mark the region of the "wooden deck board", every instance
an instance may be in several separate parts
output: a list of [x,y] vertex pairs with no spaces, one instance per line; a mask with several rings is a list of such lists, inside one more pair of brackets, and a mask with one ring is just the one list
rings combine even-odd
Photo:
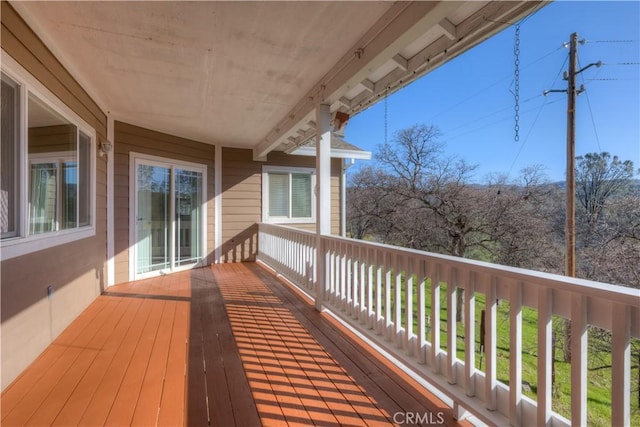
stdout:
[[109,338],[108,342],[104,345],[104,351],[100,352],[77,386],[69,397],[64,406],[55,419],[53,425],[63,426],[78,425],[83,415],[85,409],[97,391],[107,371],[118,351],[122,348],[122,344],[127,333],[130,329],[131,325],[139,311],[142,302],[138,300],[133,300],[130,307],[122,318],[118,328]]
[[[4,398],[2,404],[3,418],[2,425],[23,425],[35,414],[41,404],[52,392],[58,383],[74,365],[81,354],[98,332],[88,324],[83,326],[81,331],[75,338],[72,345],[66,345],[57,343],[53,345],[62,345],[67,348],[52,365],[48,366],[38,363],[38,369],[45,372],[41,375],[26,375],[30,377],[40,377],[36,382],[28,385],[29,389],[10,412],[5,412]],[[109,306],[115,310],[121,301],[106,302],[104,309],[100,310],[94,318],[94,322],[103,323],[108,321],[110,313]],[[16,389],[23,388],[15,381],[8,389],[6,394],[11,394],[12,385],[16,384]],[[69,337],[65,336],[62,342],[66,342]]]
[[149,302],[152,306],[151,313],[144,327],[143,331],[137,344],[133,355],[129,361],[126,373],[123,381],[119,389],[106,421],[107,425],[117,426],[130,425],[132,420],[141,391],[144,379],[153,348],[154,341],[159,331],[160,322],[166,301],[154,300]]
[[227,264],[198,269],[112,287],[95,301],[2,395],[2,425],[154,425],[287,426],[391,425],[394,412],[444,412],[447,425],[458,425],[451,419],[451,410],[417,385],[406,374],[374,352],[326,313],[319,313],[301,296],[257,264]]

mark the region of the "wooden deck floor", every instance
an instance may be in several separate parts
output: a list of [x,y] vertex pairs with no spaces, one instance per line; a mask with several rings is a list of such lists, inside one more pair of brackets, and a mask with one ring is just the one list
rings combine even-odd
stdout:
[[[396,412],[415,414],[432,413],[430,421],[444,420],[446,425],[456,425],[449,410],[433,396],[419,389],[411,379],[372,351],[330,317],[317,311],[299,295],[257,264],[225,264],[112,287],[79,316],[1,396],[1,425],[87,425],[188,426],[321,425],[390,425]],[[400,414],[395,421],[405,421],[405,416]]]

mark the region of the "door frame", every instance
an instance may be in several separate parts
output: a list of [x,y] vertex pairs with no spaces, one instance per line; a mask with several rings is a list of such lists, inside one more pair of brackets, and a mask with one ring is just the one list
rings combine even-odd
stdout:
[[[130,152],[129,183],[129,281],[152,277],[189,269],[206,265],[207,249],[207,165],[203,164],[173,159],[147,154],[135,152]],[[171,256],[169,269],[158,270],[140,274],[136,274],[136,267],[138,246],[137,237],[137,205],[138,201],[137,186],[137,167],[140,163],[154,166],[165,167],[171,169],[171,185],[170,196],[171,204],[170,215],[171,223],[170,250]],[[174,252],[175,214],[175,190],[173,180],[174,176],[173,170],[177,168],[202,173],[202,204],[201,225],[201,258],[199,262],[175,268]]]

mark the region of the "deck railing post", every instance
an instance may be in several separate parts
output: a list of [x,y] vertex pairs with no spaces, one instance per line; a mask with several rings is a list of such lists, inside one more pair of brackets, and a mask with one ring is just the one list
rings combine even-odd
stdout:
[[509,397],[510,415],[511,425],[518,427],[522,422],[521,399],[522,401],[522,282],[516,282],[511,286],[510,293],[509,315],[510,325],[509,332],[510,338],[509,345],[510,349],[509,362]]
[[586,425],[587,403],[587,354],[588,340],[587,307],[586,299],[585,295],[575,294],[572,295],[571,312],[571,320],[572,324],[571,337],[571,420],[572,426],[582,426]]
[[613,315],[612,330],[612,425],[615,426],[619,425],[624,426],[631,425],[630,409],[631,389],[631,361],[630,328],[631,323],[629,306],[620,304],[613,304],[612,311]]
[[485,380],[485,401],[487,409],[492,410],[497,410],[497,376],[496,372],[497,346],[497,332],[496,328],[497,320],[497,311],[496,290],[498,281],[496,277],[492,277],[486,297],[486,305],[485,336],[485,353],[486,357],[485,368],[486,375]]
[[475,396],[475,312],[475,272],[469,272],[467,285],[464,294],[464,323],[465,351],[465,389],[467,396],[471,397]]
[[537,411],[538,415],[537,425],[542,426],[550,425],[552,397],[552,352],[553,350],[552,337],[553,330],[552,325],[552,300],[553,294],[551,289],[541,287],[538,293],[538,378],[537,403],[538,405]]

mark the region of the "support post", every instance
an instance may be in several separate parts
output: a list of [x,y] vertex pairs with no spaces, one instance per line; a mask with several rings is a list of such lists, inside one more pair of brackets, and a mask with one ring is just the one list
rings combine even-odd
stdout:
[[316,109],[316,127],[317,131],[316,140],[316,189],[315,193],[316,199],[316,247],[317,283],[315,303],[316,309],[320,311],[322,307],[327,278],[327,265],[322,240],[322,235],[330,235],[331,231],[331,159],[330,155],[331,137],[331,130],[330,125],[331,119],[330,106],[326,104],[319,104]]
[[112,145],[111,152],[107,154],[107,283],[107,287],[115,285],[115,236],[114,232],[115,224],[114,213],[115,209],[114,204],[115,200],[114,191],[114,172],[115,150],[115,122],[113,116],[109,113],[107,119],[107,139]]
[[214,243],[214,263],[218,264],[222,262],[222,147],[220,144],[216,144],[214,150]]

